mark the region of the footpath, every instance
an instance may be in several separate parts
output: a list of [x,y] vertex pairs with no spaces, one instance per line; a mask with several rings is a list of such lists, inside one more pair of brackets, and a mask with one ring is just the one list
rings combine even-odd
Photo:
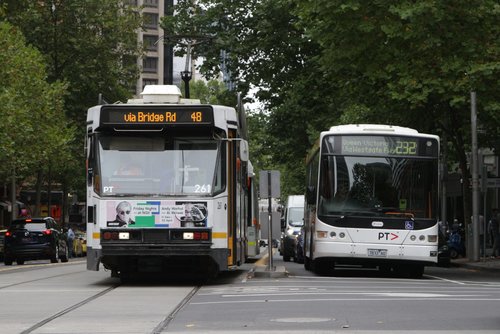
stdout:
[[500,258],[489,258],[491,257],[482,258],[478,261],[471,261],[468,257],[461,258],[450,260],[452,266],[458,266],[467,268],[471,269],[487,271],[494,272],[500,272]]

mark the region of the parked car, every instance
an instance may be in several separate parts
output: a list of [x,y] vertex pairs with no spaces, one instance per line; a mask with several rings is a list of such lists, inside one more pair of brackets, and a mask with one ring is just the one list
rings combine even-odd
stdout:
[[82,232],[76,232],[75,234],[75,238],[73,242],[73,255],[77,257],[86,256],[87,250],[87,246],[86,233]]
[[4,255],[4,242],[5,234],[7,230],[6,229],[2,229],[1,231],[0,229],[0,259],[3,259]]
[[291,257],[295,259],[295,245],[297,237],[304,222],[303,218],[304,216],[304,195],[290,195],[288,197],[281,222],[282,232],[280,243],[279,253],[283,256],[283,260],[286,262],[290,261]]
[[294,244],[294,262],[296,262],[302,264],[304,263],[304,234],[303,227],[302,227],[299,232]]
[[56,221],[51,217],[43,218],[25,218],[13,220],[5,234],[4,265],[11,265],[15,261],[21,266],[26,260],[49,259],[53,263],[57,263],[60,259],[62,263],[68,261],[68,249],[66,241],[66,235]]

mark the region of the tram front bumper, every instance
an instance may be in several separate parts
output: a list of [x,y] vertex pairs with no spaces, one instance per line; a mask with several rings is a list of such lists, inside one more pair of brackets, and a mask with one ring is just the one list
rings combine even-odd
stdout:
[[107,268],[114,267],[119,263],[139,261],[146,259],[158,258],[162,261],[168,261],[180,263],[188,263],[196,260],[211,259],[217,266],[219,270],[228,270],[228,261],[229,249],[216,249],[210,248],[210,245],[183,245],[179,244],[173,245],[160,245],[156,244],[144,245],[136,245],[128,244],[126,245],[102,245],[102,249],[95,249],[89,248],[87,254],[87,269],[97,271],[101,262]]

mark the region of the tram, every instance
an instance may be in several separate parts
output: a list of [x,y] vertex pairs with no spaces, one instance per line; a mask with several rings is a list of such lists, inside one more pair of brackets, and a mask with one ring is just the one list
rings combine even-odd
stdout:
[[251,256],[258,254],[258,224],[255,213],[256,193],[253,170],[250,162],[246,135],[244,110],[240,103],[239,108],[204,104],[191,100],[183,99],[177,86],[156,85],[145,87],[141,99],[130,100],[126,103],[97,105],[88,109],[86,145],[87,182],[86,215],[87,237],[87,269],[97,271],[101,265],[115,276],[125,279],[135,272],[172,272],[177,270],[201,272],[214,277],[218,272],[235,269]]

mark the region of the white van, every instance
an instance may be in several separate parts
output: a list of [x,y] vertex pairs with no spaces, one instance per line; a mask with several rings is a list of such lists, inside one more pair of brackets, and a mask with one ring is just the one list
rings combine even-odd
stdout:
[[304,223],[304,207],[305,199],[304,195],[291,195],[288,196],[281,222],[282,232],[280,246],[280,253],[283,257],[283,261],[289,261],[293,256],[294,260],[296,256],[295,252],[296,240]]

